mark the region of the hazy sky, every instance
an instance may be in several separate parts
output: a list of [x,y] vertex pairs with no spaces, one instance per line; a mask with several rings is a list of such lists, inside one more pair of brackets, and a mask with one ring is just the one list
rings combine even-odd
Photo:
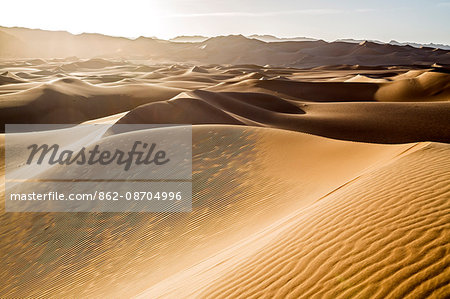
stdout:
[[400,41],[432,42],[450,44],[450,0],[374,0],[370,1],[356,0],[181,0],[129,0],[125,1],[103,0],[84,0],[72,1],[50,0],[36,1],[13,0],[1,2],[0,25],[59,30],[66,30],[73,33],[96,32],[112,35],[132,37],[145,36],[155,36],[161,38],[168,38],[180,35],[191,35],[198,34],[208,36],[236,34],[270,34],[282,37],[303,36],[334,40],[338,38],[375,39],[386,41],[393,39]]

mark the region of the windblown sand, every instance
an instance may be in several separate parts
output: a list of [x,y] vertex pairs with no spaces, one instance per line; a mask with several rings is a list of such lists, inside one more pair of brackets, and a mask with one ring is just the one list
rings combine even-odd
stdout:
[[[287,297],[292,298],[395,298],[450,297],[450,270],[450,76],[447,68],[381,67],[366,68],[347,66],[306,69],[264,67],[253,65],[148,65],[141,61],[114,61],[94,59],[69,61],[53,60],[6,60],[1,62],[0,91],[0,116],[3,123],[166,123],[193,124],[193,211],[189,213],[5,213],[3,199],[0,207],[0,297],[106,297],[178,298],[182,297],[231,298]],[[121,132],[113,125],[107,138],[115,138]],[[76,126],[66,142],[76,142]],[[31,132],[25,138],[40,138]],[[151,134],[147,129],[138,134]]]

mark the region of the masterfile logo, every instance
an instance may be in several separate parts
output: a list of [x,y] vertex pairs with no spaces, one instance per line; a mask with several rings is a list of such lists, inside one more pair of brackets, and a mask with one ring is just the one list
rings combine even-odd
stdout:
[[[70,150],[64,150],[60,151],[60,147],[57,143],[50,146],[47,144],[37,145],[39,144],[33,144],[27,147],[30,151],[30,155],[27,160],[28,165],[32,164],[37,156],[36,161],[37,164],[42,164],[46,155],[49,155],[48,162],[51,165],[59,164],[60,165],[70,165],[74,164],[81,165],[93,165],[97,164],[104,165],[115,163],[118,165],[124,165],[124,170],[128,171],[133,163],[136,165],[148,165],[152,164],[157,165],[163,165],[170,161],[170,159],[166,158],[166,152],[163,150],[156,150],[155,154],[156,143],[149,144],[141,141],[135,141],[130,151],[126,152],[117,149],[113,152],[106,150],[100,150],[100,145],[96,144],[92,150],[87,150],[84,146],[77,152]],[[142,146],[142,151],[138,150],[139,146]]]
[[125,211],[136,212],[190,211],[192,192],[192,130],[191,125],[12,125],[7,125],[5,139],[6,169],[5,173],[6,181],[5,203],[6,211],[19,211],[112,212],[121,212]]

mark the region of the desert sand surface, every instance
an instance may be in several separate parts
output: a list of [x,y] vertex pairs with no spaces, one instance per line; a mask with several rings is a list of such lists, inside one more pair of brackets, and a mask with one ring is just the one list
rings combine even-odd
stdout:
[[[323,69],[272,68],[253,65],[147,65],[140,62],[112,61],[104,59],[90,59],[73,62],[21,60],[4,60],[2,78],[6,78],[0,86],[0,116],[4,123],[79,123],[122,113],[126,113],[116,122],[122,124],[140,123],[213,124],[228,124],[278,128],[308,133],[332,138],[356,141],[387,143],[426,141],[448,142],[450,138],[448,127],[449,120],[450,76],[447,68],[435,67],[414,69],[385,67],[372,68],[365,70],[350,67]],[[7,80],[20,76],[15,84]]]
[[[152,135],[155,131],[121,132],[117,124],[193,124],[193,207],[190,213],[6,213],[4,203],[5,161],[1,160],[0,249],[0,297],[177,298],[445,298],[450,296],[450,70],[446,64],[450,52],[440,49],[417,48],[369,43],[329,43],[314,41],[267,43],[238,36],[214,38],[194,43],[147,40],[142,38],[133,41],[97,35],[77,36],[69,35],[66,42],[83,43],[101,39],[103,47],[90,50],[100,52],[119,43],[124,50],[137,52],[127,58],[106,56],[86,58],[88,47],[53,48],[55,53],[18,58],[3,54],[0,64],[0,115],[2,132],[7,124],[33,123],[50,124],[75,124],[68,131],[66,144],[85,142],[80,124],[111,124],[108,134],[98,134],[99,141],[112,142],[127,134]],[[24,42],[32,44],[38,32],[28,35],[18,29],[0,35],[11,48]],[[143,58],[137,54],[152,46],[181,61],[160,62],[164,57]],[[5,138],[39,140],[43,133],[27,132]],[[219,49],[228,55],[201,54],[201,47],[213,53]],[[53,58],[73,50],[78,57]],[[232,49],[250,47],[239,58]],[[57,174],[64,170],[54,165],[47,172]],[[251,40],[263,52],[254,56]],[[5,137],[3,132],[0,151],[3,157]],[[187,55],[198,62],[189,61],[182,56]],[[46,36],[48,44],[57,41]],[[15,170],[25,167],[16,162]]]

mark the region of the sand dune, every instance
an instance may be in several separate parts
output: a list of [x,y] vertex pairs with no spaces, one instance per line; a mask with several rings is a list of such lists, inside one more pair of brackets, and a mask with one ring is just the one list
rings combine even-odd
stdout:
[[126,111],[143,104],[163,99],[168,99],[182,91],[181,89],[148,85],[129,85],[125,87],[103,87],[95,86],[78,79],[68,77],[44,84],[38,87],[23,91],[4,95],[0,95],[0,117],[4,123],[76,123],[117,113]]
[[[192,213],[181,215],[151,213],[131,214],[66,214],[62,213],[32,214],[11,213],[3,214],[1,247],[7,254],[2,261],[4,271],[0,274],[4,284],[1,294],[29,295],[90,296],[130,294],[137,293],[184,268],[192,266],[239,241],[243,237],[256,233],[299,208],[312,204],[319,198],[357,176],[366,169],[388,160],[413,146],[409,144],[392,146],[335,141],[319,137],[273,130],[238,127],[222,127],[200,126],[194,128],[193,144],[194,156],[193,172],[196,183],[194,193],[194,209]],[[15,270],[19,265],[21,257],[38,261],[31,264],[19,274]],[[74,224],[79,228],[77,233],[72,232],[70,238],[64,237]],[[19,234],[21,242],[10,242]],[[138,247],[141,254],[132,254]],[[301,172],[294,169],[291,165],[297,165]],[[40,240],[44,230],[46,237]],[[29,242],[39,246],[27,246]],[[103,219],[100,228],[98,219]],[[85,285],[96,285],[86,289]],[[20,289],[16,288],[20,279]],[[136,224],[129,227],[130,221]]]
[[[210,297],[221,298],[252,298],[263,297],[308,298],[314,297],[331,298],[366,297],[377,298],[421,298],[426,297],[443,298],[449,295],[448,287],[450,280],[448,250],[449,210],[449,164],[446,158],[450,153],[447,145],[430,144],[409,151],[389,162],[359,176],[345,185],[288,215],[274,225],[261,232],[239,242],[210,258],[157,284],[142,294],[142,298]],[[399,183],[399,176],[405,179]]]
[[254,90],[283,96],[292,99],[299,99],[309,101],[318,101],[322,102],[337,101],[369,101],[373,100],[384,101],[444,101],[449,99],[450,86],[449,88],[450,75],[445,72],[441,72],[437,70],[430,71],[421,73],[415,77],[410,78],[406,78],[399,76],[399,79],[392,78],[392,82],[387,82],[381,78],[374,80],[353,80],[347,80],[344,82],[308,82],[297,80],[285,80],[275,79],[269,80],[251,80],[252,78],[234,83],[238,86],[228,85],[221,85],[210,89],[223,91],[232,90]]
[[[121,131],[117,124],[193,124],[193,208],[191,213],[5,213],[4,196],[0,200],[0,297],[141,297],[146,298],[237,297],[342,298],[355,297],[396,298],[449,297],[449,211],[450,74],[445,63],[447,52],[388,45],[333,43],[318,41],[266,43],[239,36],[214,38],[198,43],[178,43],[142,38],[133,41],[95,35],[58,33],[70,45],[92,45],[92,53],[104,53],[105,49],[93,45],[100,39],[112,51],[118,46],[135,54],[127,59],[89,56],[85,47],[69,49],[54,47],[48,57],[0,60],[0,113],[2,128],[7,123],[74,123],[65,133],[64,144],[90,146],[89,135],[76,123],[111,124],[109,131],[94,132],[96,140],[114,145],[131,136],[150,137],[156,130]],[[14,33],[33,43],[35,34],[48,39],[47,47],[58,40],[51,33],[16,29]],[[43,140],[47,131],[7,135],[11,143],[25,138],[31,142]],[[45,168],[45,173],[63,177],[65,169],[59,165]],[[0,194],[4,195],[5,161],[0,159]],[[31,170],[17,160],[7,160],[17,172]],[[195,63],[162,60],[169,55],[181,60],[189,56]],[[4,134],[0,134],[0,156],[5,156]],[[57,53],[68,53],[82,57],[54,58]],[[152,52],[151,61],[142,58],[142,52]],[[177,128],[168,127],[160,130],[172,135]],[[242,48],[242,55],[236,57],[234,48]],[[253,51],[260,51],[261,56],[253,60]],[[363,66],[370,59],[374,59],[372,66]],[[20,181],[16,186],[28,190]],[[405,60],[405,65],[390,65]]]
[[394,80],[394,82],[386,84],[382,84],[380,88],[375,95],[375,99],[382,101],[402,101],[406,102],[412,99],[415,101],[448,101],[450,94],[450,74],[447,72],[440,72],[438,70],[434,71],[423,72],[416,76],[409,76],[402,80]]
[[189,93],[182,94],[166,102],[159,102],[140,106],[131,111],[118,120],[117,124],[162,123],[223,124],[238,124],[267,127],[271,127],[303,132],[339,139],[368,142],[391,143],[423,141],[429,141],[450,142],[449,130],[450,108],[450,103],[417,103],[413,105],[409,103],[324,103],[294,102],[270,95],[261,93],[213,92],[197,90]]
[[24,80],[17,75],[16,75],[13,73],[7,71],[1,74],[0,75],[0,85],[16,83],[23,83],[27,81],[25,80]]

